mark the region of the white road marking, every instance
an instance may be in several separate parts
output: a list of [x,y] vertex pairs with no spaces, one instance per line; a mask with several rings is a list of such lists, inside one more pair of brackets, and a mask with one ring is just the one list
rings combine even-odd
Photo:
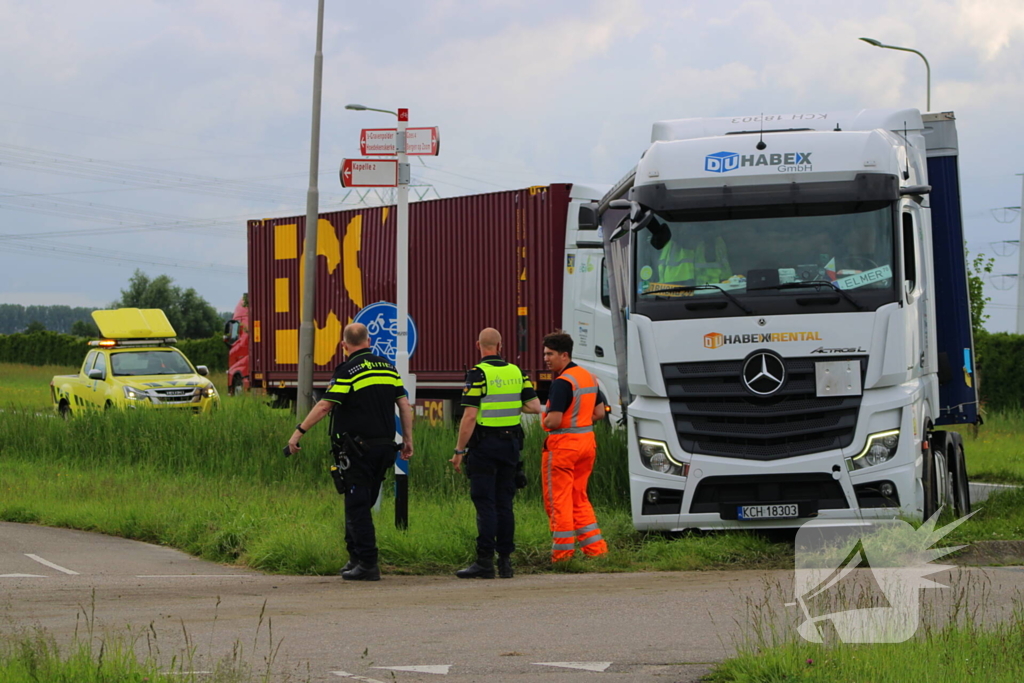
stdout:
[[376,666],[371,668],[406,672],[427,673],[432,674],[447,675],[452,665],[421,665],[417,666],[396,666],[392,667]]
[[0,578],[47,578],[42,575],[22,574],[4,574],[0,576]]
[[598,672],[604,672],[613,662],[548,662],[546,663],[533,663],[536,665],[557,667],[584,670]]
[[384,683],[378,680],[353,674],[343,671],[332,671],[331,674],[341,677],[348,678],[355,680],[362,681],[365,683]]
[[79,575],[79,573],[60,566],[33,554],[24,554],[29,558],[39,563],[69,575]]
[[189,575],[136,575],[136,578],[241,578],[250,576],[252,575],[224,575],[220,574],[200,575],[191,574]]

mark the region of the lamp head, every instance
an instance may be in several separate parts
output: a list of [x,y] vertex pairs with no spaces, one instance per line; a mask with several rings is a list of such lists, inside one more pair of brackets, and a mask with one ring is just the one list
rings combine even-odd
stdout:
[[881,42],[872,38],[862,37],[858,39],[860,40],[874,46],[878,47],[882,47],[883,45]]
[[367,109],[366,105],[356,104],[349,104],[345,106],[345,109],[350,110],[363,111]]

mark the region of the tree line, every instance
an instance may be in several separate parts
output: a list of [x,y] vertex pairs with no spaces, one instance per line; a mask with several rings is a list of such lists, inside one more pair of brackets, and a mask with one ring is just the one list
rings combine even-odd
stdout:
[[[165,274],[151,278],[140,270],[136,270],[118,299],[110,304],[109,308],[158,308],[164,311],[180,339],[206,339],[221,331],[225,320],[230,318],[231,313],[220,313],[192,288],[184,289],[174,284],[174,280]],[[94,308],[58,305],[44,306],[38,305],[0,304],[0,334],[11,334],[25,332],[51,331],[85,337],[96,337],[99,333],[91,317]]]

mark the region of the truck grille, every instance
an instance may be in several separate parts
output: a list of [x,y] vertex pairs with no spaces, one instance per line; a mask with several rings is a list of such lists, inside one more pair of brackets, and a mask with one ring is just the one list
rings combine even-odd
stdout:
[[171,387],[167,388],[155,388],[151,389],[147,392],[154,403],[163,404],[189,404],[198,399],[198,389],[193,387]]
[[773,397],[761,398],[750,394],[741,383],[742,360],[673,364],[663,364],[662,370],[680,445],[686,452],[756,460],[771,460],[847,447],[853,440],[861,400],[861,396],[821,397],[816,396],[815,362],[860,360],[862,379],[866,370],[867,357],[786,358],[787,383]]

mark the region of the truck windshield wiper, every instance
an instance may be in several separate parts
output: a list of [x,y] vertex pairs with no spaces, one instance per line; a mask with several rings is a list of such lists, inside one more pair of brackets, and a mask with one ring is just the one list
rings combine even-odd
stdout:
[[754,315],[754,311],[750,309],[742,303],[736,297],[720,286],[712,284],[703,284],[699,285],[681,285],[663,288],[653,291],[644,292],[642,295],[658,295],[664,293],[713,289],[719,291],[729,299],[733,303],[748,315]]
[[805,281],[784,283],[756,288],[758,290],[775,289],[779,290],[806,287],[814,287],[820,290],[821,286],[826,286],[830,289],[839,294],[850,303],[859,311],[865,310],[864,306],[857,301],[848,293],[844,290],[838,287],[834,282],[827,280],[809,280]]

